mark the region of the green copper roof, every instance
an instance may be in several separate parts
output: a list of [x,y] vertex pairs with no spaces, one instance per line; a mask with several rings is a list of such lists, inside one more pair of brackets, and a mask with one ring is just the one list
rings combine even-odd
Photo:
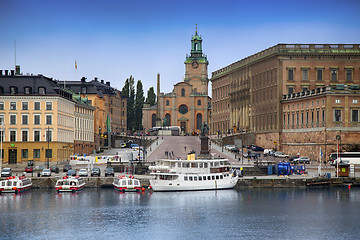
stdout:
[[202,40],[200,36],[197,35],[197,30],[195,34],[192,38],[192,40],[197,40],[201,41]]

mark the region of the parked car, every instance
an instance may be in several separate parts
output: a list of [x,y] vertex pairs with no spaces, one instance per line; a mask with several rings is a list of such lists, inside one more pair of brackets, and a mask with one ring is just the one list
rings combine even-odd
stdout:
[[33,171],[33,167],[32,166],[29,166],[25,167],[25,172],[30,173],[34,172]]
[[67,172],[68,170],[72,169],[72,166],[68,164],[67,164],[63,166],[63,172]]
[[230,151],[230,149],[235,148],[235,145],[225,145],[224,147],[225,149]]
[[69,176],[76,176],[76,171],[72,169],[70,169],[68,170],[66,175]]
[[59,173],[59,168],[57,166],[53,166],[51,167],[50,168],[51,173],[52,172]]
[[277,153],[276,157],[283,158],[289,158],[289,155],[286,154],[282,152],[277,152]]
[[12,173],[11,168],[3,168],[1,173],[1,177],[8,177],[12,176]]
[[105,170],[105,177],[109,176],[113,176],[114,178],[114,168],[112,167],[107,167]]
[[94,167],[91,172],[91,176],[100,176],[101,174],[100,168],[96,167]]
[[88,174],[88,171],[85,169],[80,169],[78,173],[79,176],[86,176],[87,178]]
[[297,156],[289,156],[289,161],[291,162],[295,159],[299,157]]
[[41,173],[41,177],[47,177],[51,176],[51,172],[50,169],[43,169]]
[[297,164],[298,163],[302,163],[309,164],[311,160],[309,159],[311,158],[307,157],[303,156],[304,157],[297,158],[293,160],[293,163]]
[[261,147],[253,145],[251,148],[253,151],[263,151],[265,150]]

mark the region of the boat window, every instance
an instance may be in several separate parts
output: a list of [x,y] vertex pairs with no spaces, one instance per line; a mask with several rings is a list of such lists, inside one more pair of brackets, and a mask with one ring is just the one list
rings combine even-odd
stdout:
[[178,162],[178,166],[180,169],[181,166],[181,162]]
[[197,177],[195,175],[194,177],[194,181],[197,181]]
[[199,176],[199,181],[202,181],[202,176]]
[[189,168],[190,167],[190,163],[183,163],[183,167],[185,168]]
[[71,181],[70,184],[71,186],[75,186],[77,184],[75,182]]
[[203,180],[206,180],[206,176],[203,176]]
[[7,186],[12,186],[12,182],[10,181],[8,181],[7,184]]
[[219,180],[219,175],[216,175],[216,179]]
[[65,185],[69,185],[69,182],[67,181],[66,180]]
[[220,165],[219,162],[215,162],[215,167],[218,167]]
[[139,185],[139,181],[138,180],[134,180],[134,185]]
[[223,179],[223,175],[220,175],[220,179]]
[[193,177],[191,176],[189,176],[189,181],[193,181]]
[[205,162],[204,164],[204,168],[208,168],[208,163]]
[[1,184],[3,186],[5,186],[5,181],[2,181]]
[[215,176],[213,174],[212,179],[213,180],[215,180]]
[[212,161],[210,164],[210,167],[213,167],[214,166]]
[[194,163],[191,163],[191,168],[196,168],[197,166],[196,165],[198,164]]
[[211,180],[211,176],[208,176],[207,179],[210,180]]
[[188,179],[188,177],[186,176],[184,176],[184,181],[187,181]]
[[126,185],[126,180],[122,180],[122,185]]
[[175,162],[171,162],[171,167],[175,167]]
[[133,181],[132,180],[128,180],[128,185],[133,185]]

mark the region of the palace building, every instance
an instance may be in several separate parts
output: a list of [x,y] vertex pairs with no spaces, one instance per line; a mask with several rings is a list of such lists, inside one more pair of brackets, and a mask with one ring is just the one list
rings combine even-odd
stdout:
[[196,31],[195,35],[191,38],[191,54],[186,56],[185,65],[185,76],[184,81],[176,83],[171,93],[160,93],[160,76],[158,73],[157,96],[157,102],[156,106],[150,106],[146,103],[143,108],[143,124],[144,128],[149,129],[157,125],[161,121],[161,125],[172,126],[180,126],[182,133],[192,133],[199,132],[203,122],[209,123],[211,104],[211,100],[208,94],[208,70],[207,72],[208,62],[207,57],[202,51],[202,39]]
[[255,144],[265,148],[276,148],[282,150],[291,155],[306,154],[313,159],[317,159],[321,148],[323,153],[326,148],[325,156],[336,149],[335,136],[340,137],[343,145],[357,144],[360,137],[359,113],[360,105],[360,51],[359,44],[279,44],[274,46],[229,65],[212,73],[212,92],[213,104],[211,127],[211,132],[232,133],[246,139],[244,135],[253,136],[252,141],[246,144]]

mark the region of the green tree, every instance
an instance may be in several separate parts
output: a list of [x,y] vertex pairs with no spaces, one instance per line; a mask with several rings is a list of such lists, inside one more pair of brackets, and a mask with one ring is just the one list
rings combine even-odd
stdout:
[[137,81],[136,91],[135,106],[135,125],[135,129],[141,130],[142,128],[142,122],[143,114],[142,112],[145,98],[144,95],[143,86],[141,80]]
[[151,105],[149,106],[154,106],[156,103],[156,95],[154,91],[154,88],[152,87],[150,87],[147,93],[146,103],[149,104]]
[[122,90],[123,97],[124,96],[125,96],[127,100],[127,129],[129,130],[133,130],[135,126],[134,122],[135,118],[135,114],[134,110],[135,106],[135,94],[134,83],[134,79],[131,75],[127,80],[126,78],[125,84]]

